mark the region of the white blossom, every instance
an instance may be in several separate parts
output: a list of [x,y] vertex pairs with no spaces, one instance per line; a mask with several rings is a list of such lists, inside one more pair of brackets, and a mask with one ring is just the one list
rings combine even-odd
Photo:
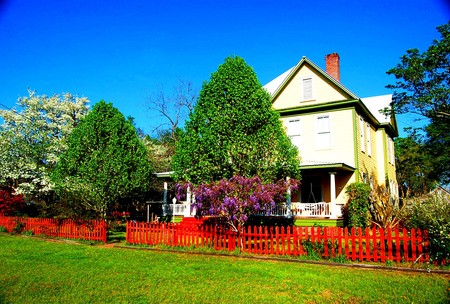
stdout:
[[67,149],[67,137],[80,120],[87,114],[89,100],[84,97],[80,98],[67,93],[52,96],[38,95],[33,91],[29,91],[29,96],[19,98],[16,107],[10,110],[0,110],[0,116],[4,120],[0,128],[0,184],[11,184],[18,193],[28,196],[37,196],[47,193],[53,189],[49,176],[51,170],[56,164],[62,152]]

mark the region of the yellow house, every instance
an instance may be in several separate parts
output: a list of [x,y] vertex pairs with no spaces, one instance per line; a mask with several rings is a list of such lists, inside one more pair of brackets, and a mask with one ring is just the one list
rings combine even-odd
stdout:
[[389,187],[393,196],[397,196],[397,187],[393,138],[399,136],[394,113],[390,110],[387,115],[379,111],[385,109],[391,109],[392,95],[387,95],[364,98],[359,97],[340,82],[340,68],[339,55],[335,53],[326,56],[326,71],[304,56],[296,65],[268,83],[264,87],[272,96],[273,107],[279,112],[287,133],[293,144],[297,146],[301,159],[302,186],[299,192],[293,195],[291,205],[292,215],[302,218],[322,218],[338,224],[342,217],[341,208],[347,201],[345,191],[348,184],[355,182],[366,182],[375,187],[375,183]]

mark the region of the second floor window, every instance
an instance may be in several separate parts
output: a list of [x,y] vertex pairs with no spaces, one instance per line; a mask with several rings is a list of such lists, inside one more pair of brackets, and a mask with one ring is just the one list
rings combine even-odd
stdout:
[[301,136],[300,138],[301,132],[300,118],[296,118],[294,119],[290,119],[288,120],[287,129],[287,134],[291,140],[292,144],[293,144],[298,148],[300,149],[301,141]]
[[371,156],[372,155],[372,151],[371,136],[371,128],[368,122],[367,124],[367,152],[368,156]]
[[394,143],[390,136],[387,136],[387,140],[388,156],[388,160],[390,164],[394,164],[395,159],[394,152]]
[[331,147],[331,137],[330,120],[330,116],[328,115],[319,115],[317,118],[317,148],[320,149],[326,149]]
[[365,152],[365,123],[362,117],[360,117],[360,135],[361,139],[360,143],[361,145],[361,151],[364,152]]

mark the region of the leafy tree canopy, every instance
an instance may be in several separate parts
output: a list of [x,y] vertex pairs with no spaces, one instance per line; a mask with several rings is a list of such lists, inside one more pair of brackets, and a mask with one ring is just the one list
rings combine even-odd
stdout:
[[262,87],[251,67],[247,65],[243,59],[238,57],[228,57],[211,76],[210,80],[204,83],[196,106],[189,119],[186,123],[186,128],[176,146],[176,152],[172,162],[175,180],[185,180],[198,184],[203,182],[207,183],[236,175],[247,177],[259,176],[265,181],[274,181],[287,176],[299,178],[299,161],[298,152],[286,135],[278,114],[272,107],[270,96]]
[[63,155],[52,177],[56,185],[56,191],[71,210],[84,210],[92,215],[105,218],[120,205],[138,199],[149,189],[152,179],[152,169],[148,157],[147,151],[142,142],[138,137],[136,131],[130,119],[126,120],[122,113],[111,104],[103,101],[97,103],[71,134],[68,141],[68,149]]
[[414,136],[409,136],[405,138],[398,138],[395,140],[396,162],[397,179],[399,183],[400,196],[403,198],[410,197],[417,197],[429,192],[433,189],[438,178],[435,161],[428,151],[426,146],[415,138]]
[[409,49],[401,58],[401,62],[394,68],[390,69],[387,73],[396,77],[396,83],[386,86],[395,90],[393,101],[394,110],[398,113],[414,113],[429,119],[429,124],[422,128],[425,134],[424,143],[428,152],[434,160],[435,165],[440,181],[444,183],[450,183],[450,108],[449,104],[450,96],[450,23],[436,27],[441,36],[441,40],[434,40],[429,48],[423,54],[417,49]]
[[17,109],[5,110],[0,110],[0,115],[4,121],[0,128],[0,184],[14,187],[15,192],[26,195],[31,199],[42,199],[49,195],[53,188],[49,176],[52,169],[58,161],[59,155],[67,149],[67,137],[80,120],[88,111],[88,99],[75,97],[69,93],[58,95],[48,96],[44,95],[40,96],[33,91],[29,91],[29,97],[18,98]]

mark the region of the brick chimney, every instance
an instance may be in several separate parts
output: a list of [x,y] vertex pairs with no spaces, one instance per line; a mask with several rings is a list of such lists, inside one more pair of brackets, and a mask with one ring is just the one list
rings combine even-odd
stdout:
[[337,53],[333,53],[325,56],[326,66],[326,72],[335,79],[340,82],[340,58],[338,54]]

